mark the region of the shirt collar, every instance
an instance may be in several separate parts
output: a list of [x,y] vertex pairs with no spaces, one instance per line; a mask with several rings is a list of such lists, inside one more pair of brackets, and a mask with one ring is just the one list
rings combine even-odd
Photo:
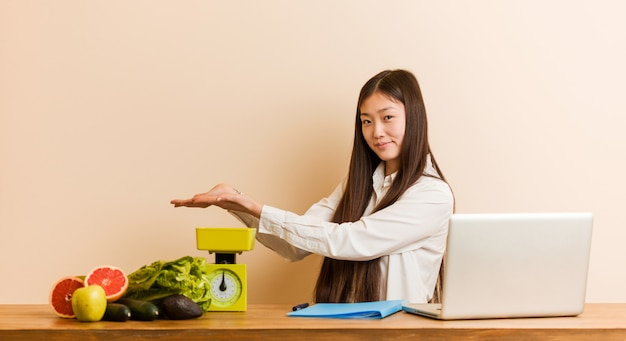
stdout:
[[[385,166],[383,161],[377,167],[374,172],[373,177],[373,186],[376,191],[388,188],[393,182],[397,175],[397,171],[385,177]],[[437,172],[432,163],[430,153],[427,157],[427,162],[424,170],[424,174],[427,174],[432,176],[439,177]]]
[[375,190],[384,189],[382,188],[387,188],[391,185],[395,178],[398,172],[395,172],[385,177],[385,167],[382,161],[377,167],[374,172],[373,177],[373,186]]

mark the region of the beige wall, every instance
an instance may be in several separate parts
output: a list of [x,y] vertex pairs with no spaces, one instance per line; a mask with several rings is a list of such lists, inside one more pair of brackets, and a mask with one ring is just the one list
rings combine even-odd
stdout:
[[[240,226],[234,218],[218,209],[172,209],[168,200],[192,195],[220,182],[228,182],[268,204],[300,213],[332,189],[345,173],[351,146],[353,113],[359,88],[369,77],[384,68],[408,68],[420,79],[430,117],[432,146],[455,191],[458,212],[592,211],[596,218],[587,298],[590,302],[626,300],[624,231],[626,115],[624,96],[626,48],[625,1],[360,1],[44,1],[0,0],[0,303],[45,303],[51,283],[63,275],[82,274],[101,264],[117,265],[130,272],[153,260],[209,255],[195,249],[195,226]],[[315,257],[301,263],[287,263],[261,245],[238,258],[249,265],[250,302],[300,303],[309,299],[320,259]]]

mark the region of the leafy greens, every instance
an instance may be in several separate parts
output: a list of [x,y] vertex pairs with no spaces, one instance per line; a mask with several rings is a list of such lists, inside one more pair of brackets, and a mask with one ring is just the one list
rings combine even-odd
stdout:
[[210,285],[206,270],[206,259],[202,257],[196,257],[186,256],[173,261],[156,261],[149,265],[145,265],[136,271],[128,275],[129,285],[126,293],[124,297],[150,301],[158,300],[174,294],[180,294],[187,297],[196,303],[205,311],[207,311],[211,302],[210,295]]

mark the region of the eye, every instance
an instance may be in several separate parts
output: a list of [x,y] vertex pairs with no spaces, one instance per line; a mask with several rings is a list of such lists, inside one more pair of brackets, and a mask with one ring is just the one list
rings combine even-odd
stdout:
[[391,115],[385,115],[384,117],[384,121],[385,120],[387,121],[392,119],[394,117]]
[[369,125],[371,124],[371,120],[367,119],[362,119],[362,125]]

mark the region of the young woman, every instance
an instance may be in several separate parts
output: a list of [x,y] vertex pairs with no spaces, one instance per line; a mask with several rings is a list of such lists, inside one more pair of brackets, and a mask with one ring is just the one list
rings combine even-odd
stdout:
[[315,291],[315,302],[357,302],[400,299],[413,303],[425,303],[433,298],[446,243],[448,222],[454,207],[453,194],[437,164],[429,146],[426,112],[419,85],[413,74],[404,70],[386,70],[371,78],[362,88],[357,105],[353,149],[347,178],[331,194],[314,205],[302,216],[260,203],[226,184],[217,185],[208,192],[196,195],[190,199],[170,201],[175,206],[200,207],[217,206],[230,211],[248,226],[258,228],[257,240],[289,260],[299,260],[312,253],[324,256]]

